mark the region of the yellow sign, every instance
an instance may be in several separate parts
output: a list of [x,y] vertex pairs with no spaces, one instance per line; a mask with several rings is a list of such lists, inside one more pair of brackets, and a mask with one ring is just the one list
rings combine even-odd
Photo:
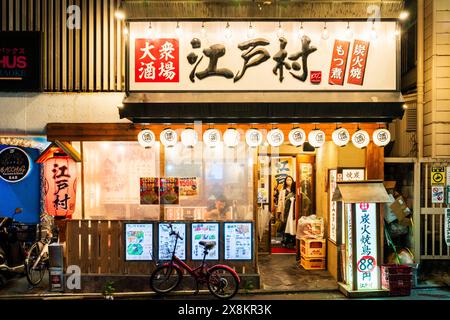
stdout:
[[433,167],[431,173],[431,184],[445,184],[445,167]]

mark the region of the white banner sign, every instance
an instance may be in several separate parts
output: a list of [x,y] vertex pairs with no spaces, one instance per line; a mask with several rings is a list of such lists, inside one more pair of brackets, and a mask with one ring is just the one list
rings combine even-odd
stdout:
[[334,192],[335,192],[337,179],[337,169],[333,169],[329,171],[329,193],[330,227],[330,232],[329,236],[330,240],[336,242],[337,240],[337,202],[332,200]]
[[450,208],[446,208],[445,211],[445,238],[447,246],[450,246]]
[[280,91],[294,90],[299,91],[324,90],[396,90],[396,59],[397,55],[395,29],[396,22],[349,22],[327,22],[326,28],[328,35],[324,36],[324,22],[283,22],[280,31],[278,22],[252,22],[251,28],[249,22],[230,22],[228,29],[225,22],[207,22],[202,30],[202,22],[180,22],[178,30],[176,21],[169,22],[152,22],[150,29],[148,22],[130,22],[129,43],[129,82],[131,91]]

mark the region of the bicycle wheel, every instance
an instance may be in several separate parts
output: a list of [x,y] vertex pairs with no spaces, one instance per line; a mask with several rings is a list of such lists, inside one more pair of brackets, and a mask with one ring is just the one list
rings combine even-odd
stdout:
[[37,263],[35,267],[33,267],[39,257],[41,253],[41,247],[39,241],[38,243],[33,244],[29,251],[25,261],[26,276],[29,283],[34,286],[38,285],[42,280],[44,276],[46,269],[46,262],[41,260]]
[[154,271],[151,276],[150,281],[150,285],[153,290],[158,293],[162,294],[167,293],[175,289],[179,284],[182,278],[181,270],[172,266],[158,266]]
[[230,299],[235,296],[239,288],[239,280],[236,275],[226,268],[222,267],[214,267],[209,270],[208,281],[208,288],[211,293],[216,297],[220,299]]

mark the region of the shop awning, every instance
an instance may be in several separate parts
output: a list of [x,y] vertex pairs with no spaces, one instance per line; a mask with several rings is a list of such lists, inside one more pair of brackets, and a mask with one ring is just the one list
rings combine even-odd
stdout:
[[119,107],[120,119],[126,118],[135,123],[183,123],[196,121],[224,123],[249,123],[258,122],[262,123],[313,122],[390,122],[394,119],[402,118],[404,113],[403,105],[404,101],[400,92],[322,92],[186,92],[131,93],[123,100],[123,106]]
[[374,203],[387,203],[391,202],[382,181],[364,181],[362,182],[338,182],[335,191],[333,195],[333,201],[342,201],[346,203],[359,203],[363,202]]

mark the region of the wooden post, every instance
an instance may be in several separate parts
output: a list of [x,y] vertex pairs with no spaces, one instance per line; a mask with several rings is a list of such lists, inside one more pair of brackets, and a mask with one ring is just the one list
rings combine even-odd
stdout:
[[373,143],[369,143],[369,144],[366,150],[366,160],[365,158],[366,176],[367,180],[375,179],[379,179],[384,180],[384,148],[378,147]]

